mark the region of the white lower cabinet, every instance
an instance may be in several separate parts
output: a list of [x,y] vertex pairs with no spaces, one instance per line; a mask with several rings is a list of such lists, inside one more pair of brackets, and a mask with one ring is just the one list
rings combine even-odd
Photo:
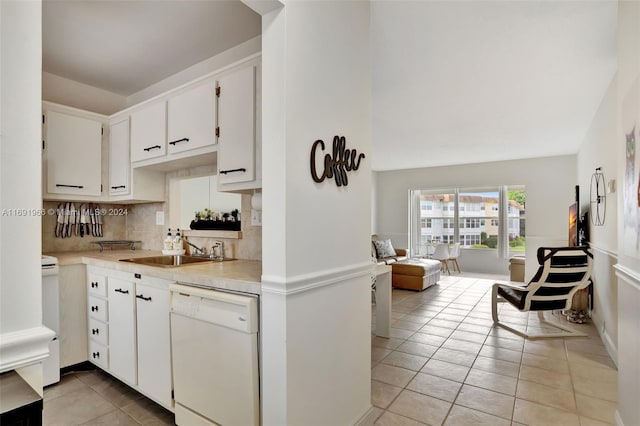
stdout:
[[[172,281],[125,272],[88,266],[88,313],[89,361],[128,384],[133,388],[168,409],[173,410],[170,329],[170,299],[169,286]],[[106,284],[107,291],[103,295],[102,290]]]
[[165,405],[170,405],[172,398],[171,394],[172,386],[170,342],[170,324],[169,320],[170,300],[168,289],[154,286],[155,283],[136,284],[137,339],[138,377],[138,386],[148,395],[161,402]]
[[61,368],[87,361],[90,357],[87,332],[88,308],[87,286],[86,281],[87,277],[85,265],[61,265],[59,269],[60,305],[60,330],[58,339],[60,343],[60,364]]
[[106,347],[108,346],[108,328],[106,323],[90,318],[89,321],[89,335],[91,336],[91,340]]
[[91,362],[104,369],[108,369],[108,356],[109,354],[106,346],[98,343],[92,340],[89,340],[89,359]]
[[108,281],[109,336],[109,370],[117,377],[133,385],[137,383],[136,336],[135,297],[135,283],[109,276]]
[[88,331],[88,360],[101,368],[105,369],[109,369],[108,334],[108,324],[107,276],[99,270],[94,271],[88,270],[86,283],[87,291]]

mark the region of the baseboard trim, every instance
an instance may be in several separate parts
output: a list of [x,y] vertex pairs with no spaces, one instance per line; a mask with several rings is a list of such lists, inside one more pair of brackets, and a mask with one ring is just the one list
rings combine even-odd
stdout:
[[371,262],[363,262],[342,267],[290,277],[272,276],[262,275],[262,293],[269,293],[281,295],[289,295],[301,293],[336,284],[352,279],[372,275],[376,265]]
[[53,331],[43,326],[30,328],[0,335],[0,373],[27,366],[43,360],[49,356],[49,342],[54,338],[55,334]]
[[373,426],[375,422],[376,418],[375,417],[375,411],[373,407],[374,406],[370,406],[368,410],[354,423],[354,426]]
[[599,329],[598,332],[602,340],[609,355],[617,368],[618,365],[618,351],[609,333],[605,330],[601,333]]
[[67,366],[60,369],[61,376],[67,374],[75,372],[94,371],[99,369],[97,366],[88,361],[84,361],[79,363]]

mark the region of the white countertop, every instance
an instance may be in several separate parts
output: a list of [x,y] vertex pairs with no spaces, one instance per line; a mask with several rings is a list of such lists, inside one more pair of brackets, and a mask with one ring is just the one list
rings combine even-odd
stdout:
[[102,252],[94,250],[75,252],[61,252],[45,253],[57,258],[60,266],[79,264],[90,265],[120,271],[145,274],[151,276],[175,281],[256,294],[261,294],[261,279],[262,265],[261,261],[237,259],[232,261],[216,262],[201,262],[172,268],[144,265],[127,262],[121,262],[120,259],[124,259],[162,255],[161,251],[147,250],[106,250]]

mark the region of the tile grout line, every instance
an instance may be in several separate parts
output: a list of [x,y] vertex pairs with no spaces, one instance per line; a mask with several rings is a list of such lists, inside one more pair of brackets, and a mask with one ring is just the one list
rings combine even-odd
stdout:
[[[447,288],[443,288],[441,292],[434,293],[434,298],[429,300],[438,300],[438,305],[432,305],[428,303],[427,297],[420,297],[420,303],[412,302],[409,300],[411,296],[405,297],[395,305],[402,310],[395,312],[403,315],[395,319],[403,321],[404,317],[409,315],[420,316],[429,319],[425,323],[421,323],[421,327],[416,330],[412,330],[400,329],[406,331],[412,332],[405,337],[398,338],[401,342],[385,356],[376,365],[381,364],[383,360],[390,356],[395,352],[412,355],[421,356],[396,349],[403,344],[409,342],[413,343],[424,344],[420,341],[409,340],[418,333],[425,334],[431,333],[421,331],[423,327],[429,324],[441,314],[445,312],[447,308],[462,310],[459,306],[451,306],[452,304],[463,305],[467,305],[466,312],[462,319],[453,321],[446,318],[440,318],[445,320],[457,323],[454,329],[449,326],[439,326],[436,324],[430,324],[432,325],[451,330],[447,336],[433,335],[443,338],[442,342],[436,345],[428,344],[434,347],[435,351],[428,356],[426,360],[418,370],[412,370],[412,377],[396,396],[387,404],[387,408],[383,408],[379,417],[389,410],[388,409],[397,399],[400,394],[405,390],[411,390],[406,387],[422,372],[426,364],[435,359],[433,355],[441,349],[451,349],[442,347],[449,339],[456,339],[468,342],[481,344],[480,350],[477,352],[458,351],[469,354],[475,353],[473,360],[460,384],[460,388],[453,399],[453,401],[447,401],[427,394],[423,394],[431,398],[437,399],[451,404],[443,420],[444,423],[449,417],[463,386],[468,386],[477,387],[466,383],[468,377],[478,359],[483,347],[495,347],[488,341],[488,337],[492,336],[499,340],[501,337],[491,332],[497,327],[493,326],[489,327],[489,332],[485,334],[482,343],[474,340],[466,340],[452,335],[457,331],[462,331],[479,334],[474,331],[461,330],[459,328],[467,319],[476,318],[469,315],[480,306],[485,304],[484,300],[489,289],[484,291],[481,295],[473,295],[476,302],[472,305],[468,305],[468,299],[463,303],[459,303],[458,299],[462,296],[469,293],[465,292],[472,288],[474,283],[481,280],[476,280],[473,282],[465,285],[464,288],[451,288],[461,281],[459,279],[448,283]],[[517,393],[521,383],[521,374],[524,367],[523,361],[525,350],[526,342],[523,342],[523,346],[519,355],[518,369],[516,378],[516,388],[514,397],[514,405],[512,409],[511,419],[500,417],[504,419],[514,421],[515,411],[515,405],[518,398]],[[569,362],[567,339],[563,339],[563,347],[569,370],[570,381],[573,395],[574,403],[576,403],[576,410],[573,414],[580,417],[577,411],[577,404],[574,378],[573,373],[574,370]],[[425,306],[430,306],[434,311],[429,310],[429,316],[425,317],[423,315]],[[534,401],[530,401],[536,404],[565,411],[564,409],[546,404],[541,404]],[[549,354],[540,355],[533,352],[531,353],[545,358],[554,359],[556,358],[547,355]],[[498,373],[494,371],[487,371],[487,372],[508,377],[513,377],[508,375]],[[532,318],[528,314],[526,326],[529,326]],[[500,346],[495,346],[496,349],[507,349]],[[498,358],[489,357],[499,361],[505,361]],[[470,407],[468,408],[480,412],[484,412]],[[454,363],[465,367],[467,366],[463,364]],[[480,389],[490,390],[482,387],[478,387]],[[414,312],[419,309],[421,312]],[[445,303],[441,307],[440,303]],[[405,321],[408,322],[417,322],[415,321]],[[472,322],[468,324],[475,325]],[[441,361],[447,362],[445,359]],[[397,414],[392,411],[391,413]],[[495,415],[490,413],[486,414]]]

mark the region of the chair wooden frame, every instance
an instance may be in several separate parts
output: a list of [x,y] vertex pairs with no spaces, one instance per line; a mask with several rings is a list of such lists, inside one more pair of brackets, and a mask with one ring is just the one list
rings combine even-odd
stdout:
[[[577,291],[585,288],[589,285],[593,264],[593,257],[586,247],[540,247],[538,251],[538,259],[540,266],[536,275],[527,285],[518,285],[512,282],[495,282],[492,287],[492,317],[495,326],[501,327],[530,340],[546,338],[573,337],[583,337],[587,335],[570,327],[546,320],[544,316],[544,310],[563,309],[570,309],[574,295]],[[520,312],[536,311],[541,324],[562,330],[556,333],[529,333],[517,329],[499,321],[497,303],[511,302]],[[522,307],[515,306],[514,302],[506,299],[499,294],[501,288],[503,292],[511,290],[520,293],[524,299],[524,303]],[[552,293],[569,288],[568,292],[554,295],[544,294],[536,294],[540,290],[544,293]],[[562,276],[566,276],[568,281],[562,282]],[[545,304],[553,305],[553,308],[545,308]]]
[[449,257],[449,245],[445,243],[438,243],[435,248],[432,258],[441,262],[442,266],[441,265],[442,270],[447,272],[448,275],[452,275],[451,274],[448,263]]
[[456,268],[458,273],[461,273],[460,267],[458,262],[458,258],[460,254],[460,243],[455,243],[450,247],[449,254],[449,258],[447,259],[447,263],[452,261],[452,265],[455,272]]

